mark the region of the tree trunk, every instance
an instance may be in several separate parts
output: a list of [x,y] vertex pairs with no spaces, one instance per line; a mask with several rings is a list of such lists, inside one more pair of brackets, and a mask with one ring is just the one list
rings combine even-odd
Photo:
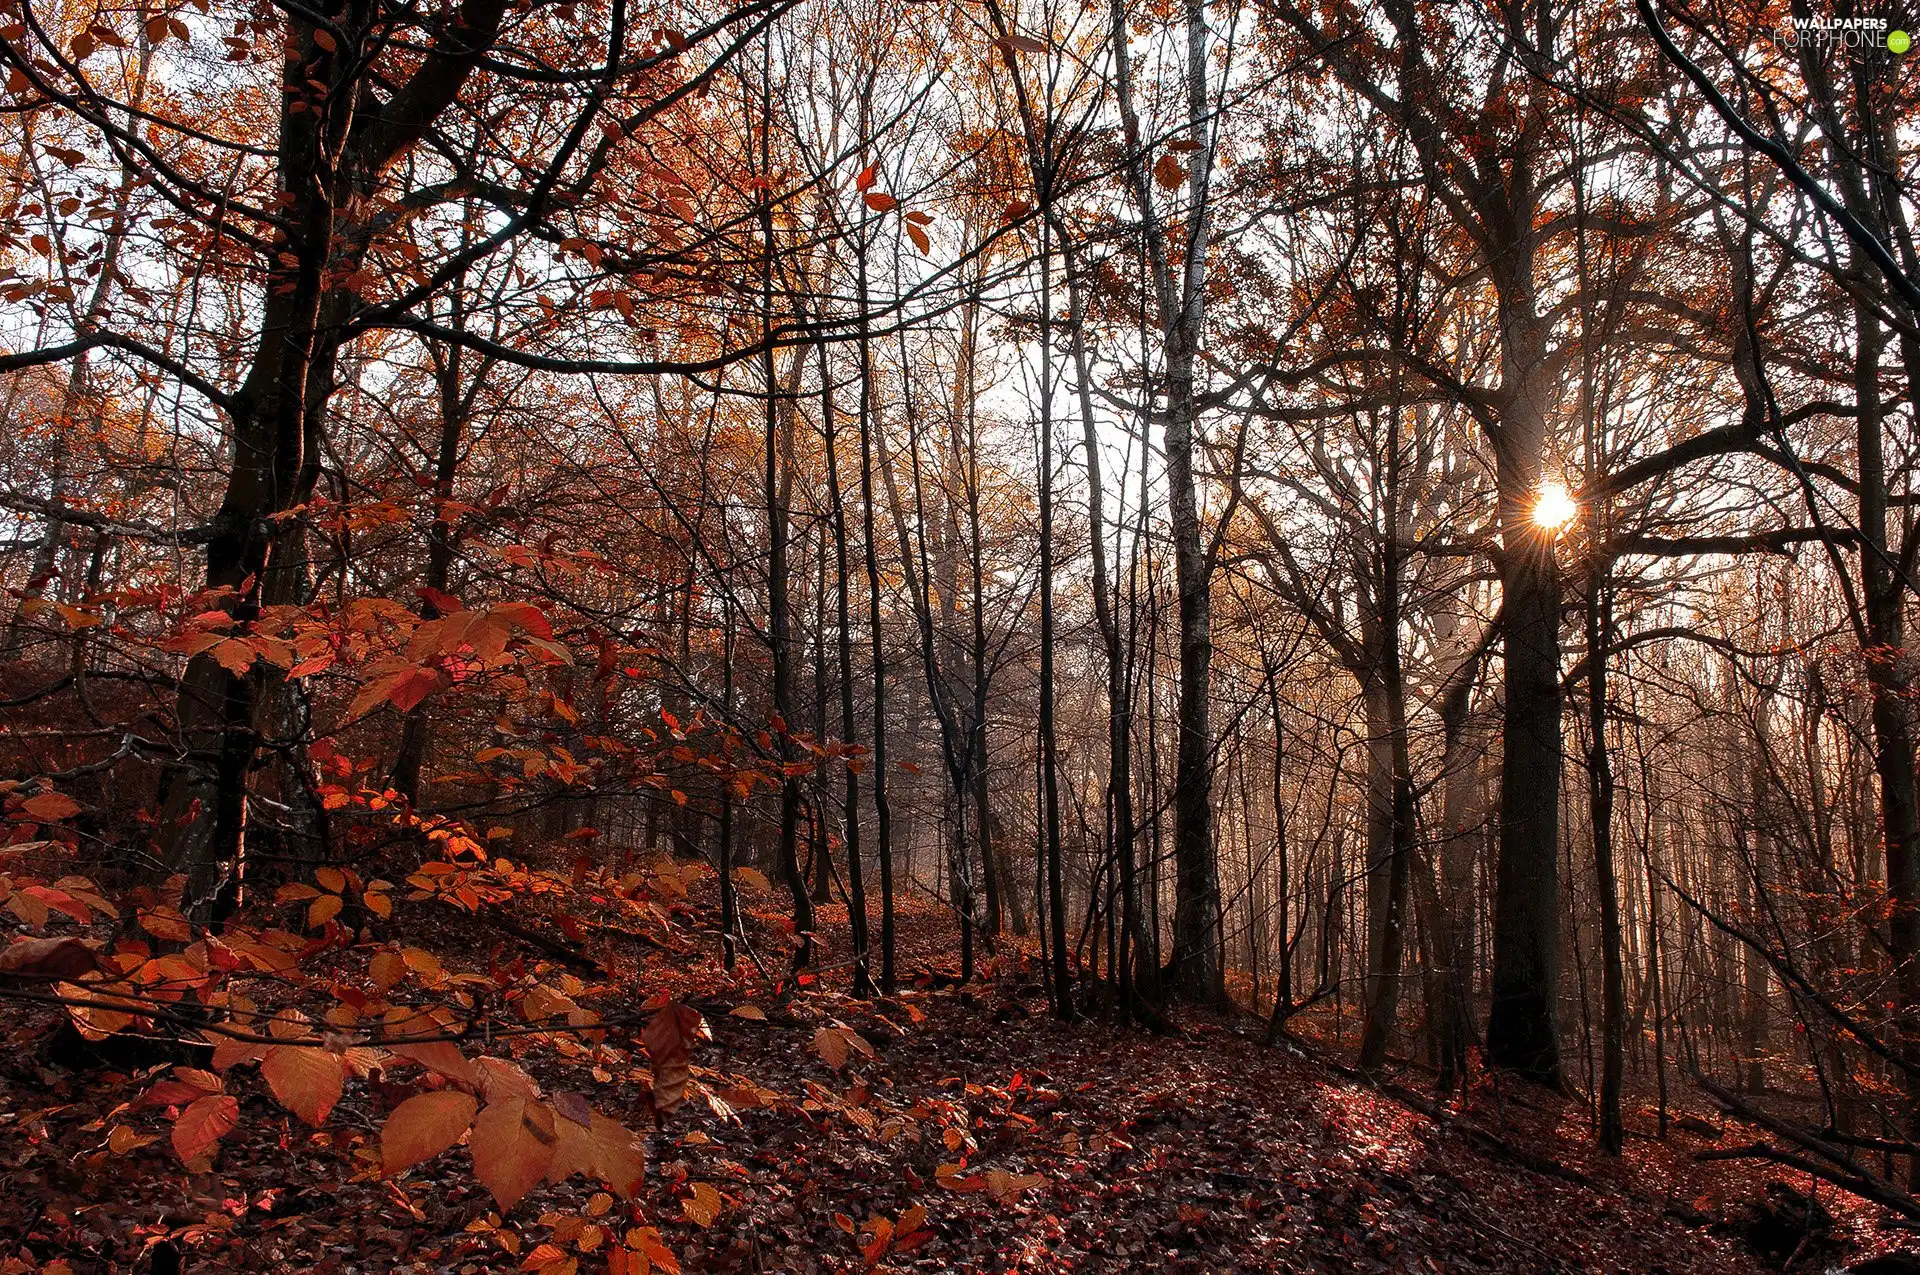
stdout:
[[1532,510],[1541,476],[1548,390],[1538,371],[1546,355],[1543,327],[1536,313],[1530,253],[1515,253],[1520,259],[1496,271],[1502,324],[1502,408],[1496,460],[1501,546],[1499,561],[1503,598],[1505,672],[1499,842],[1493,917],[1492,1003],[1486,1038],[1490,1063],[1556,1088],[1561,1078],[1557,1021],[1560,965],[1559,798],[1562,769],[1560,635],[1561,601],[1554,533],[1533,523]]

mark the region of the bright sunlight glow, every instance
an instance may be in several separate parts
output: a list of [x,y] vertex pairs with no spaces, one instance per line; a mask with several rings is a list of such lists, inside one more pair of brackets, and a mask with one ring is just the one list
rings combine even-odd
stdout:
[[1577,515],[1578,508],[1563,482],[1548,480],[1541,484],[1532,512],[1532,520],[1543,529],[1556,530],[1571,522]]

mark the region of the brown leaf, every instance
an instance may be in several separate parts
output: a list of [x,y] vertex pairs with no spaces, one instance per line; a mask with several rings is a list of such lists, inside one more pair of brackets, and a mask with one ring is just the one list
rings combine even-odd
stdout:
[[872,1044],[857,1033],[842,1027],[824,1026],[816,1030],[813,1040],[814,1048],[823,1060],[836,1069],[844,1067],[853,1052],[872,1059],[876,1055]]
[[0,952],[0,973],[58,979],[73,979],[99,968],[98,958],[92,949],[75,937],[33,938],[19,940]]
[[672,1002],[658,1011],[649,1022],[643,1034],[643,1040],[654,1077],[654,1095],[659,1110],[670,1110],[681,1102],[690,1076],[691,1048],[696,1041],[712,1038],[700,1012],[680,1002]]
[[986,1191],[996,1200],[1003,1203],[1011,1201],[1027,1190],[1045,1184],[1047,1179],[1041,1175],[1009,1173],[998,1169],[989,1169],[985,1176]]

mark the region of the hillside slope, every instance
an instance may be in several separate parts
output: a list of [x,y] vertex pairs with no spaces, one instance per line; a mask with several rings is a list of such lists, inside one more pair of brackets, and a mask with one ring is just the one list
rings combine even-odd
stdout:
[[[578,1178],[537,1188],[501,1219],[488,1192],[451,1153],[385,1179],[371,1150],[382,1115],[413,1091],[379,1073],[347,1088],[328,1128],[311,1131],[285,1114],[250,1070],[231,1074],[243,1117],[206,1173],[183,1172],[156,1108],[130,1109],[125,1041],[78,1047],[49,1010],[14,1016],[0,1102],[0,1271],[176,1270],[205,1271],[442,1272],[603,1270],[662,1271],[1529,1271],[1748,1272],[1767,1268],[1734,1240],[1701,1224],[1759,1192],[1748,1170],[1693,1164],[1688,1133],[1663,1146],[1637,1137],[1620,1163],[1591,1156],[1579,1107],[1540,1095],[1478,1087],[1465,1114],[1425,1115],[1292,1044],[1270,1049],[1215,1022],[1189,1022],[1173,1037],[1051,1019],[1023,968],[997,981],[862,1003],[818,986],[774,991],[746,961],[736,980],[705,954],[660,951],[647,958],[628,995],[674,993],[702,1010],[714,1036],[695,1053],[693,1095],[646,1136],[646,1181],[625,1204]],[[504,1042],[555,1099],[579,1085],[595,1107],[644,1129],[646,1071],[606,1066],[611,1054],[560,1061]],[[435,936],[448,967],[510,960],[513,941],[474,917],[452,916]],[[937,910],[910,908],[901,946],[907,970],[928,968],[952,937]]]

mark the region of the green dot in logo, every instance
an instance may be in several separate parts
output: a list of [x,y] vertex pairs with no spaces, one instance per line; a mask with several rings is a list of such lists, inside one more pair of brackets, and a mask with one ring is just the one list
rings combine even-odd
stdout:
[[1910,49],[1912,42],[1910,35],[1906,31],[1897,29],[1890,32],[1887,37],[1887,49],[1894,54],[1904,54]]

